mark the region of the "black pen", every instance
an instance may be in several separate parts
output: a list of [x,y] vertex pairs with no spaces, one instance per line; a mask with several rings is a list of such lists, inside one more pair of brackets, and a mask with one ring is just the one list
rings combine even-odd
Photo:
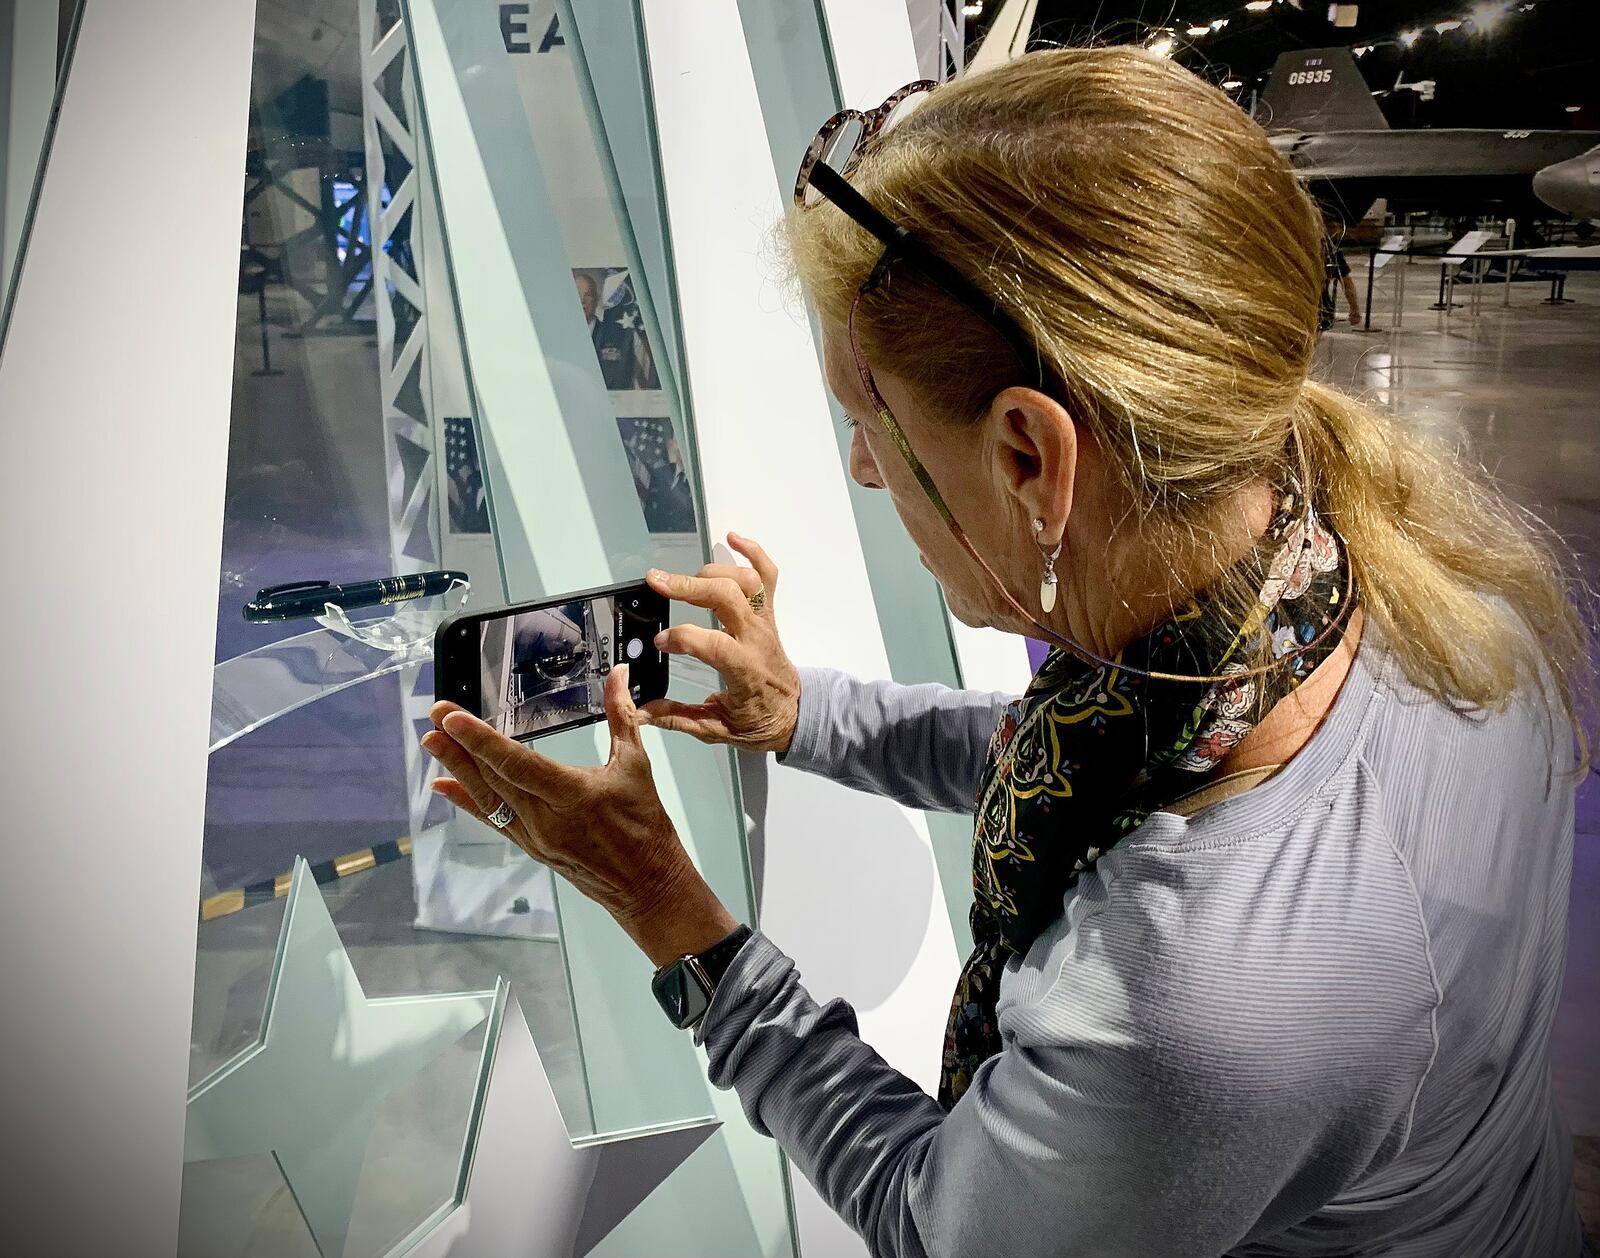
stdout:
[[290,583],[262,589],[243,609],[244,618],[251,623],[263,623],[310,617],[320,614],[328,603],[347,610],[441,595],[457,583],[470,584],[466,572],[439,570],[347,584],[334,584],[324,581]]

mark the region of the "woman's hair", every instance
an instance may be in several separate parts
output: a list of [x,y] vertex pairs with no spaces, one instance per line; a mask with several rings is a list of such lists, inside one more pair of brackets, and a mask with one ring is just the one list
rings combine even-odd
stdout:
[[[940,88],[866,152],[853,185],[995,298],[1030,337],[1062,384],[1059,399],[1097,443],[1143,535],[1170,555],[1206,556],[1221,504],[1261,478],[1281,488],[1302,482],[1321,515],[1345,540],[1360,600],[1413,682],[1455,707],[1498,708],[1546,670],[1581,741],[1579,710],[1588,685],[1587,637],[1550,534],[1447,451],[1436,451],[1369,406],[1309,378],[1324,274],[1322,217],[1265,135],[1229,98],[1180,67],[1134,48],[1041,51]],[[934,416],[949,422],[973,422],[1003,389],[1022,382],[1016,357],[983,321],[904,265],[862,300],[855,320],[868,362],[904,381]],[[785,231],[795,270],[824,317],[841,325],[882,246],[830,205],[792,213]]]

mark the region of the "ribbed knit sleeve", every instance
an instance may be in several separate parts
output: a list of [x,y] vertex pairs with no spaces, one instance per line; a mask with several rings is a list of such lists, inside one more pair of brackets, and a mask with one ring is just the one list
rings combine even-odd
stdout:
[[915,807],[938,811],[971,812],[989,741],[1009,696],[984,692],[955,690],[936,684],[907,686],[885,681],[865,682],[833,669],[802,669],[799,719],[792,744],[782,763]]

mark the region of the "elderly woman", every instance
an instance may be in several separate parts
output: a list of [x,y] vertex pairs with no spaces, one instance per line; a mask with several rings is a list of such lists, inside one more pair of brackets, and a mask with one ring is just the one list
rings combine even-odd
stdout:
[[[455,775],[438,789],[606,906],[657,966],[663,1003],[708,1049],[711,1071],[879,1255],[1504,1255],[1573,1258],[1582,1251],[1567,1141],[1552,1101],[1548,1042],[1563,966],[1585,636],[1548,545],[1498,494],[1359,403],[1308,379],[1323,273],[1320,217],[1264,136],[1228,99],[1177,67],[1126,49],[1042,52],[949,86],[912,85],[872,115],[833,119],[806,156],[787,230],[796,267],[823,325],[829,385],[855,423],[851,475],[885,491],[960,619],[1046,640],[1055,647],[1021,698],[860,681],[789,664],[773,618],[778,571],[754,541],[729,539],[753,565],[649,576],[656,589],[716,613],[721,629],[675,626],[662,644],[715,666],[726,689],[705,704],[632,706],[621,669],[607,687],[613,756],[597,771],[560,766],[442,703],[424,745]],[[637,731],[642,722],[755,751],[922,808],[974,811],[972,953],[955,985],[938,1097],[926,1095],[864,1045],[846,1003],[816,1004],[778,944],[737,924],[692,867],[658,801]]]

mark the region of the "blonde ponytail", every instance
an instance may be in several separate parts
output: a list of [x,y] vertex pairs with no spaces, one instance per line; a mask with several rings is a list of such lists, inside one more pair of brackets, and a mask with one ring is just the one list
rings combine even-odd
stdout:
[[1569,723],[1587,749],[1578,701],[1591,685],[1586,624],[1573,599],[1575,583],[1565,575],[1560,542],[1537,519],[1516,507],[1485,478],[1469,471],[1461,458],[1402,430],[1392,418],[1335,389],[1310,380],[1303,389],[1295,420],[1306,458],[1312,493],[1321,513],[1346,542],[1361,601],[1412,682],[1446,703],[1468,708],[1503,709],[1520,689],[1552,682]]
[[[1324,272],[1322,217],[1265,135],[1231,100],[1173,63],[1127,47],[1042,51],[941,87],[863,156],[852,183],[1002,304],[1068,387],[1062,401],[1104,454],[1146,543],[1164,554],[1210,556],[1218,512],[1241,488],[1262,482],[1286,488],[1302,478],[1313,502],[1346,540],[1363,604],[1412,681],[1444,702],[1463,708],[1498,708],[1535,683],[1560,704],[1582,741],[1580,714],[1592,693],[1586,629],[1552,535],[1453,454],[1432,447],[1369,406],[1309,379]],[[998,391],[1017,383],[1015,357],[981,320],[907,268],[860,300],[856,324],[869,362],[909,386],[929,415],[959,424],[983,413]],[[840,326],[882,247],[829,204],[791,215],[786,232],[795,270],[824,318]]]

